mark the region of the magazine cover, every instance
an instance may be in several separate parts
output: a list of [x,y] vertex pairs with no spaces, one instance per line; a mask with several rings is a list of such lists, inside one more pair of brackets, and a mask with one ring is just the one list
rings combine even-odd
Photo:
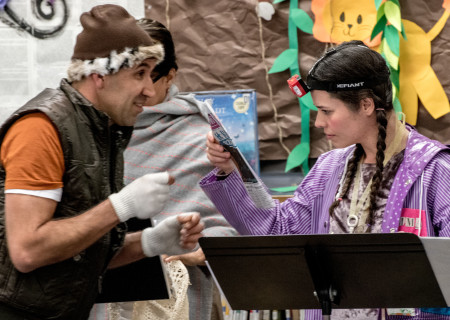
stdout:
[[215,111],[206,99],[204,102],[208,109],[208,119],[213,134],[216,139],[227,151],[231,153],[233,161],[242,178],[245,187],[250,197],[258,208],[273,208],[274,203],[272,198],[258,176],[248,162],[235,143],[225,127],[215,113]]
[[242,89],[240,90],[208,91],[194,92],[195,98],[201,101],[208,102],[214,111],[214,113],[223,125],[233,141],[255,173],[260,175],[258,134],[257,127],[258,123],[257,119],[256,100],[256,94],[255,90],[249,89]]

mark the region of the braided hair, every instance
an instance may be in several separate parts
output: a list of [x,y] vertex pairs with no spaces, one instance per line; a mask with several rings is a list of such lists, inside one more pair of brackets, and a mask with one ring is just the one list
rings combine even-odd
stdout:
[[[372,98],[374,102],[378,129],[376,161],[376,171],[373,177],[370,193],[369,224],[373,226],[374,214],[376,210],[376,201],[383,175],[386,143],[387,114],[393,109],[392,96],[392,86],[389,77],[389,69],[383,57],[378,53],[370,49],[360,41],[351,41],[343,43],[327,52],[323,57],[318,60],[309,73],[307,80],[307,84],[315,82],[334,83],[364,80],[371,85],[361,89],[347,90],[327,90],[332,97],[341,100],[352,112],[357,112],[361,106],[360,101],[366,98]],[[341,200],[348,196],[348,192],[352,181],[354,180],[358,163],[364,154],[364,150],[360,144],[356,144],[356,148],[349,162],[340,193],[330,207],[329,212],[331,216]]]

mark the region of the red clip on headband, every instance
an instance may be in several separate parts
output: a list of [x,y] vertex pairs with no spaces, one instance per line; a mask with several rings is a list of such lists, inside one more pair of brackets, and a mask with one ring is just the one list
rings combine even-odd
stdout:
[[289,86],[292,92],[298,97],[302,97],[308,93],[309,89],[302,79],[297,75],[293,76],[287,80]]

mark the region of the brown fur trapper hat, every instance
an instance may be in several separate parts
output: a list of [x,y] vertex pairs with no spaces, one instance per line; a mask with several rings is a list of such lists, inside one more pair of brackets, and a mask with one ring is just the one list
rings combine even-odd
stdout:
[[93,73],[104,75],[117,73],[121,68],[133,66],[148,58],[155,58],[159,64],[163,59],[164,53],[162,45],[154,41],[142,28],[137,25],[135,18],[128,13],[123,7],[116,5],[106,4],[93,7],[90,11],[82,14],[80,20],[83,30],[77,37],[71,63],[68,70],[68,79],[70,82],[77,81]]

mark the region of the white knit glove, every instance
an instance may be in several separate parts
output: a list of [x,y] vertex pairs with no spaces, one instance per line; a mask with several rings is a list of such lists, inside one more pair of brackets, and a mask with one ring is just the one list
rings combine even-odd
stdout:
[[164,254],[171,255],[178,255],[191,252],[193,250],[183,249],[180,244],[181,239],[180,236],[180,231],[182,227],[177,218],[177,216],[170,216],[159,223],[154,227],[150,227],[143,230],[141,238],[142,247],[144,254],[148,257]]
[[140,219],[148,219],[160,213],[169,197],[169,175],[166,171],[161,173],[147,174],[137,179],[123,188],[120,192],[109,195],[109,198],[115,211],[121,222],[126,221],[132,217],[136,217]]

